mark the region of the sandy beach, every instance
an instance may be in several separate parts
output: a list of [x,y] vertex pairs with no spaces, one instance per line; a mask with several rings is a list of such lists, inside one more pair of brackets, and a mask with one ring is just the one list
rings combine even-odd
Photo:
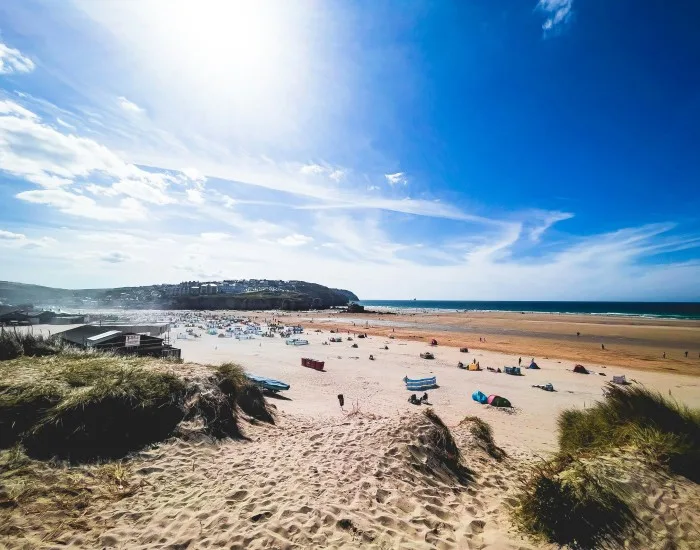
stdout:
[[[509,516],[514,494],[531,464],[557,450],[557,413],[568,408],[586,408],[602,398],[604,386],[617,374],[695,407],[700,407],[700,382],[690,360],[668,358],[668,369],[654,361],[638,369],[637,360],[609,362],[557,358],[556,352],[571,326],[580,327],[583,335],[604,333],[607,339],[638,337],[667,344],[672,335],[680,341],[698,334],[693,323],[627,324],[622,320],[547,320],[506,316],[525,333],[534,326],[560,338],[494,336],[500,322],[487,314],[472,323],[487,341],[480,347],[477,333],[440,331],[438,347],[424,341],[426,330],[394,328],[393,338],[379,334],[392,328],[375,326],[379,321],[410,322],[403,317],[372,316],[365,339],[350,335],[352,319],[323,313],[283,316],[284,323],[302,322],[308,345],[292,346],[279,337],[223,338],[198,330],[202,337],[182,339],[187,329],[181,324],[170,332],[171,342],[182,349],[184,363],[165,367],[186,378],[207,369],[201,365],[235,361],[251,373],[285,381],[291,389],[268,399],[276,408],[275,426],[252,422],[243,428],[244,440],[218,442],[176,439],[137,454],[128,464],[132,484],[140,484],[135,496],[90,510],[79,523],[48,534],[37,518],[22,518],[22,528],[54,541],[48,548],[352,548],[412,548],[511,549],[555,548],[528,540],[515,530]],[[699,486],[677,477],[655,476],[640,465],[640,477],[623,480],[634,492],[640,516],[654,523],[653,534],[639,534],[630,547],[667,548],[670,540],[679,548],[694,548],[700,507]],[[424,444],[431,426],[422,413],[429,407],[411,405],[402,378],[436,377],[438,387],[428,391],[429,405],[450,429],[460,449],[470,479],[459,481],[454,474],[435,466]],[[492,425],[495,443],[508,454],[504,460],[496,460],[481,448],[463,420],[474,414]],[[488,349],[501,345],[511,351],[523,349],[523,368],[534,357],[540,370],[523,369],[523,376],[458,369],[456,363],[478,361],[482,369],[517,365],[518,354]],[[509,398],[514,408],[502,409],[476,403],[470,396],[476,390]],[[457,324],[458,315],[422,317],[417,324]],[[323,372],[301,366],[303,356],[326,362]],[[585,376],[571,371],[579,361],[592,371]],[[532,385],[552,383],[556,392],[545,392]],[[561,356],[588,344],[572,343]],[[435,359],[421,359],[420,352],[433,351]],[[469,354],[454,346],[469,343]],[[342,342],[328,343],[330,337],[342,336]],[[337,395],[344,395],[345,405],[341,410]],[[329,331],[349,326],[342,335]],[[642,344],[631,345],[639,355]],[[10,543],[7,548],[30,548]],[[259,321],[271,314],[257,313]],[[540,347],[526,347],[533,340]]]
[[329,315],[325,312],[314,314],[285,314],[284,319],[295,319],[302,323],[312,321],[328,327],[374,334],[427,342],[436,337],[444,345],[474,348],[518,356],[556,357],[586,364],[614,365],[653,371],[666,371],[692,375],[700,375],[700,321],[622,316],[497,312],[438,312],[432,311],[414,312],[408,311],[395,314],[339,314]]

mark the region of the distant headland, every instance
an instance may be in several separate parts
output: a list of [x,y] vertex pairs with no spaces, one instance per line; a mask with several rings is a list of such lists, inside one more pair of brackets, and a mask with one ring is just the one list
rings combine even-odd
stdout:
[[180,309],[206,310],[227,309],[250,310],[269,310],[274,309],[295,311],[345,306],[359,298],[352,292],[303,281],[288,281],[261,279],[238,279],[218,281],[188,281],[177,284],[162,284],[143,286],[89,289],[65,289],[4,281],[0,281],[0,306],[19,306],[27,304],[65,308],[79,308]]

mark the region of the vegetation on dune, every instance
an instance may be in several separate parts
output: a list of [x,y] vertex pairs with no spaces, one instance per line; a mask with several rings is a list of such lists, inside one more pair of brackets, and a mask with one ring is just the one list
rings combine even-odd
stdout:
[[31,333],[25,333],[12,330],[0,329],[0,361],[10,360],[22,356],[43,356],[57,354],[63,347],[57,338],[40,335],[35,335]]
[[21,357],[0,363],[0,448],[6,448],[21,441],[30,457],[42,459],[56,457],[74,462],[83,462],[101,458],[117,458],[173,435],[183,420],[199,419],[203,421],[203,432],[214,437],[239,437],[241,433],[238,427],[237,407],[251,417],[270,422],[274,421],[260,389],[250,383],[241,367],[230,363],[219,366],[211,377],[186,382],[159,366],[161,361],[145,358],[68,350],[56,355],[37,358]]
[[503,460],[507,456],[504,450],[497,446],[494,441],[492,430],[489,424],[479,417],[475,416],[466,416],[459,424],[469,424],[470,433],[474,436],[479,446],[493,458],[499,461]]
[[443,469],[448,470],[461,483],[465,484],[473,480],[473,474],[468,468],[463,465],[462,460],[461,452],[454,439],[449,429],[438,415],[434,412],[431,407],[424,412],[425,417],[430,421],[431,426],[423,443],[424,447],[427,452],[428,459],[426,466],[430,469],[436,471]]
[[219,365],[216,369],[216,376],[218,380],[218,385],[222,392],[235,402],[242,411],[253,418],[270,423],[274,423],[274,418],[268,407],[261,389],[246,378],[244,369],[239,365],[229,362]]
[[[41,540],[49,540],[65,531],[67,526],[81,530],[82,515],[87,507],[99,501],[119,500],[134,494],[141,484],[133,482],[128,465],[118,462],[75,468],[67,468],[59,465],[33,460],[28,457],[21,446],[0,451],[0,537],[17,537],[22,540],[27,521],[34,517],[40,518],[45,534]],[[27,547],[35,548],[39,546],[37,539],[27,540]]]
[[576,549],[589,549],[620,545],[629,526],[635,523],[634,516],[627,502],[628,498],[620,484],[616,483],[596,461],[588,461],[568,455],[561,455],[552,460],[535,466],[533,473],[521,489],[520,505],[516,510],[516,522],[526,531],[550,542]]
[[623,387],[610,384],[606,389],[606,398],[589,409],[564,411],[558,419],[560,451],[567,453],[632,447],[643,453],[653,461],[668,465],[673,471],[699,482],[697,466],[700,462],[700,411],[690,409],[658,393],[639,386]]
[[[667,467],[672,472],[683,475],[697,482],[700,474],[697,469],[700,458],[700,411],[690,409],[658,393],[639,386],[623,387],[610,384],[606,388],[605,399],[586,410],[567,410],[561,413],[558,422],[560,451],[555,457],[534,467],[529,478],[521,488],[514,516],[521,528],[533,536],[574,548],[599,548],[619,544],[631,528],[641,526],[632,513],[631,497],[615,479],[628,468],[629,460],[614,457],[640,457],[653,468]],[[608,466],[615,463],[616,472],[610,472]]]

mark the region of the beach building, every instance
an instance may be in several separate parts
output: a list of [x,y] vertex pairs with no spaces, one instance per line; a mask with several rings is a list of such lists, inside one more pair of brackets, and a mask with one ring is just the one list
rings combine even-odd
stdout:
[[58,334],[59,338],[67,344],[85,349],[93,349],[122,354],[129,354],[162,358],[181,358],[181,349],[173,347],[163,339],[145,334],[140,334],[130,331],[125,331],[103,326],[91,325],[83,325]]

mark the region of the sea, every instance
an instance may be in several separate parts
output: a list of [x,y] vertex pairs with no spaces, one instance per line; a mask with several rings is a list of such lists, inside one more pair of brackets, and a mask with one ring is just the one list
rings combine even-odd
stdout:
[[368,307],[389,311],[393,310],[442,311],[506,312],[569,314],[608,315],[679,319],[700,319],[700,302],[606,302],[584,301],[443,301],[421,300],[362,300],[358,304]]

